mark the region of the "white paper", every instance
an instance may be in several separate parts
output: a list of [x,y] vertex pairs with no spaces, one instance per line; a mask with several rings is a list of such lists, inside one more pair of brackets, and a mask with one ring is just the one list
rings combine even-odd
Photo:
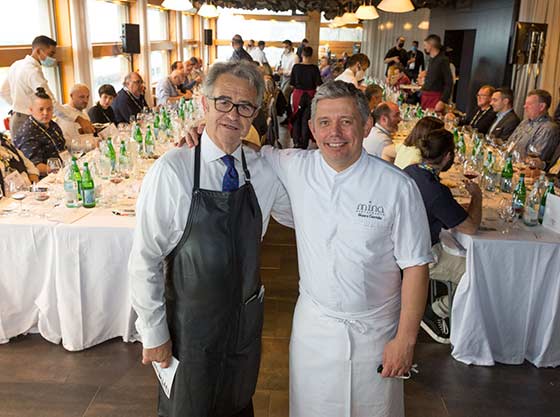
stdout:
[[178,368],[179,362],[175,357],[172,357],[170,366],[167,368],[162,368],[158,362],[152,362],[152,365],[155,371],[157,377],[164,392],[169,399],[173,383],[175,374]]
[[546,201],[546,206],[544,215],[543,220],[543,226],[557,233],[560,233],[560,197],[552,194],[548,194]]

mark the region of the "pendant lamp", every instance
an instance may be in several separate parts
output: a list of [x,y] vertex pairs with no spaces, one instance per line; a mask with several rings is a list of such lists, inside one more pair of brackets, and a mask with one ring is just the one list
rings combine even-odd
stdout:
[[374,20],[380,17],[375,7],[371,4],[371,0],[369,0],[369,4],[367,6],[365,0],[364,2],[357,10],[355,13],[356,17],[361,20]]
[[387,12],[402,13],[412,11],[416,9],[410,0],[382,0],[377,7],[379,9]]
[[205,18],[213,18],[218,17],[219,14],[217,8],[213,4],[205,2],[200,8],[198,12],[198,15]]
[[186,0],[164,0],[161,5],[163,7],[167,9],[178,11],[188,11],[193,9],[193,5],[190,1]]
[[357,18],[355,13],[349,12],[345,12],[347,13],[344,13],[341,19],[344,25],[345,24],[355,24],[359,23],[359,19]]

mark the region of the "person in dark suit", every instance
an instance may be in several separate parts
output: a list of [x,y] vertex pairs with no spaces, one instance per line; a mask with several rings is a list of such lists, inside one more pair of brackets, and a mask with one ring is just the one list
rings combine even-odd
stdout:
[[506,87],[502,87],[497,89],[492,95],[491,100],[491,105],[493,110],[496,114],[496,118],[494,122],[491,126],[488,133],[496,139],[500,140],[502,142],[507,142],[508,139],[520,122],[519,118],[513,109],[513,103],[514,99],[512,90]]
[[123,87],[117,94],[111,105],[115,115],[115,123],[117,124],[122,122],[129,123],[131,116],[135,116],[142,111],[145,107],[149,107],[144,97],[145,87],[142,77],[136,72],[127,73],[123,83]]
[[100,87],[98,91],[100,100],[93,106],[88,110],[88,115],[92,123],[115,123],[115,115],[111,105],[113,101],[117,94],[113,86],[109,84],[105,84]]
[[424,55],[422,51],[418,49],[419,44],[418,41],[412,41],[412,49],[408,53],[408,62],[406,68],[406,72],[411,81],[415,82],[417,79],[420,71],[426,69]]
[[488,133],[496,118],[496,114],[492,108],[491,103],[491,97],[495,91],[494,87],[487,85],[483,85],[478,91],[476,96],[477,100],[477,107],[475,112],[465,117],[459,118],[458,123],[459,126],[467,125],[472,127],[472,129],[476,129],[479,133],[486,134]]

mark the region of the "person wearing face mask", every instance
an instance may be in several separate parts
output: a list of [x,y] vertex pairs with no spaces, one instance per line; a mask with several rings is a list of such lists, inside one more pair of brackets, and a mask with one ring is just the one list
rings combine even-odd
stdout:
[[399,63],[404,67],[406,67],[408,62],[408,53],[404,48],[405,42],[405,38],[401,35],[397,40],[397,44],[388,51],[384,57],[384,61],[387,65],[387,67],[385,75],[387,75],[390,67],[398,63]]
[[290,83],[291,79],[291,72],[293,67],[299,60],[297,56],[293,51],[292,41],[286,40],[282,42],[284,50],[282,54],[280,59],[280,63],[277,69],[277,73],[281,76],[280,87],[287,101],[289,102],[290,98],[293,88]]
[[[450,169],[454,161],[454,144],[453,135],[445,129],[438,129],[429,133],[417,142],[423,159],[421,163],[408,166],[404,170],[415,182],[419,189],[427,212],[432,245],[432,252],[435,260],[430,266],[430,278],[445,281],[451,281],[457,286],[465,270],[465,257],[453,255],[443,250],[439,235],[442,229],[453,229],[462,233],[470,235],[476,234],[480,225],[482,216],[482,192],[477,184],[465,179],[465,187],[471,196],[470,204],[466,210],[455,200],[449,188],[441,183],[439,174]],[[420,326],[436,341],[445,344],[450,344],[449,321],[449,300],[448,295],[437,299],[432,305],[428,305]]]
[[42,87],[53,101],[54,113],[58,118],[78,123],[85,133],[93,133],[94,129],[90,121],[83,117],[75,110],[66,108],[56,101],[54,95],[50,89],[41,67],[54,67],[58,64],[55,58],[57,42],[46,36],[38,36],[33,40],[31,54],[22,59],[15,62],[11,65],[7,76],[0,90],[0,97],[12,106],[13,113],[10,122],[10,130],[13,138],[29,116],[29,110],[33,96],[37,88]]
[[144,96],[145,87],[142,77],[136,72],[131,72],[125,76],[122,89],[118,93],[111,105],[115,114],[116,122],[119,123],[129,123],[132,116],[134,116],[143,111],[144,107],[149,107]]
[[363,72],[370,66],[370,60],[365,54],[359,53],[353,55],[347,59],[347,66],[345,70],[340,75],[336,77],[335,81],[342,81],[354,84],[355,87],[359,88],[359,83],[358,74]]
[[105,84],[100,86],[98,91],[99,97],[99,101],[92,107],[88,111],[88,115],[90,119],[93,123],[115,123],[116,121],[115,115],[111,106],[112,103],[117,94],[113,86],[109,84]]
[[419,72],[425,69],[425,62],[424,55],[422,51],[418,49],[419,44],[418,41],[413,41],[411,50],[408,53],[408,58],[406,70],[407,74],[411,81],[415,82],[417,80]]

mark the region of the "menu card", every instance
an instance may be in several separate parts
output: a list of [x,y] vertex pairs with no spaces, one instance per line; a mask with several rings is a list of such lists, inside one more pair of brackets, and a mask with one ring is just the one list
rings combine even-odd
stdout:
[[546,201],[546,207],[543,219],[543,226],[557,233],[560,233],[560,197],[552,194],[548,194]]

